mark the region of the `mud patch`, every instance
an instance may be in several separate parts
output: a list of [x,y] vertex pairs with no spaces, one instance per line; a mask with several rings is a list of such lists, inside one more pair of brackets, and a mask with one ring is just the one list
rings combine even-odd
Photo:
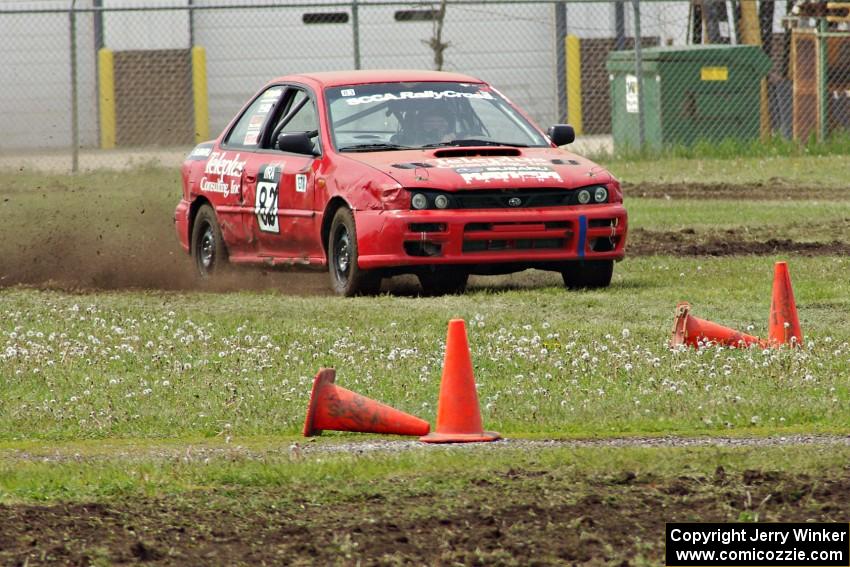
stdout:
[[101,503],[42,506],[20,505],[0,506],[0,562],[5,565],[48,564],[78,565],[143,562],[147,565],[361,564],[366,565],[426,564],[510,565],[617,564],[663,564],[665,522],[804,521],[830,521],[850,515],[850,471],[820,478],[768,470],[725,471],[720,466],[712,476],[686,475],[662,478],[632,470],[614,470],[598,477],[576,480],[567,473],[568,464],[551,470],[515,468],[462,483],[439,485],[419,493],[392,482],[353,496],[338,487],[324,487],[321,495],[245,488],[202,492],[152,499],[119,499]]
[[48,228],[39,239],[23,239],[20,244],[0,257],[0,287],[19,285],[31,285],[41,288],[71,291],[134,289],[188,290],[217,291],[284,289],[290,294],[328,294],[327,276],[322,272],[292,272],[230,266],[211,281],[202,281],[195,272],[192,258],[181,249],[171,230],[138,224],[129,236],[116,227],[112,229],[100,227],[85,231],[70,231],[65,228]]
[[722,231],[708,234],[690,229],[685,229],[678,231],[655,231],[638,228],[632,228],[628,236],[627,255],[632,256],[663,255],[684,256],[772,255],[792,253],[806,256],[845,255],[850,253],[850,243],[834,240],[827,242],[803,242],[787,239],[769,237],[764,240],[753,240],[753,232],[742,229]]
[[720,183],[709,184],[689,183],[623,183],[623,190],[626,198],[651,198],[685,200],[708,200],[713,199],[736,200],[777,200],[781,201],[790,200],[819,201],[846,200],[850,195],[846,189],[829,189],[791,185],[781,179],[772,179],[765,182],[740,185]]

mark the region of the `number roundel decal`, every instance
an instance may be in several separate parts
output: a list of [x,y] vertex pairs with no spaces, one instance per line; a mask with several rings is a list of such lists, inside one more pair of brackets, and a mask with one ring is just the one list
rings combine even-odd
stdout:
[[254,210],[260,230],[266,232],[279,233],[280,229],[278,217],[278,202],[281,167],[277,165],[260,165],[256,189]]

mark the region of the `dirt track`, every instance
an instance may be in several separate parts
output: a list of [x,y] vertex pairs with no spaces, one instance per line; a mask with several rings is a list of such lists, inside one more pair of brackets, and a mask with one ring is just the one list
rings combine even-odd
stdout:
[[802,242],[780,238],[768,238],[764,240],[754,240],[752,236],[742,234],[743,231],[728,230],[709,235],[688,229],[680,231],[654,231],[637,228],[630,231],[627,251],[630,256],[664,255],[683,256],[770,255],[784,253],[793,253],[806,256],[847,255],[850,251],[850,243],[835,240],[827,242]]
[[665,522],[702,521],[837,521],[850,515],[850,470],[820,477],[769,470],[726,471],[721,465],[709,476],[686,471],[677,476],[660,477],[638,471],[613,469],[604,475],[577,480],[569,474],[570,463],[545,469],[510,468],[424,492],[380,485],[365,493],[349,494],[339,487],[326,487],[321,494],[245,487],[217,491],[199,490],[186,495],[149,498],[121,497],[102,503],[71,503],[45,506],[0,505],[0,561],[3,565],[142,563],[149,565],[397,565],[401,564],[482,565],[610,565],[663,564]]
[[[286,289],[290,294],[320,295],[329,293],[325,274],[269,272],[252,268],[234,270],[212,284],[204,284],[195,277],[191,260],[178,245],[170,217],[161,212],[124,211],[119,223],[98,217],[97,207],[101,203],[95,198],[92,209],[82,218],[65,218],[59,213],[48,223],[33,221],[33,234],[4,236],[10,239],[20,239],[17,245],[6,243],[7,252],[0,256],[0,288],[20,284],[74,291],[138,288],[143,289],[185,290],[208,289],[212,291],[255,289]],[[653,231],[635,227],[630,232],[627,253],[630,257],[659,254],[685,256],[796,253],[807,255],[846,255],[850,250],[850,243],[841,241],[819,242],[800,242],[765,233],[747,233],[745,229],[706,234],[687,229],[679,231]],[[779,182],[743,186],[720,185],[646,184],[625,187],[626,197],[685,199],[811,199],[838,198],[839,192],[786,186]],[[404,294],[417,293],[417,285],[408,281],[400,285],[388,284],[385,288]],[[0,203],[11,213],[17,196],[12,195],[11,202]]]
[[[680,437],[676,436],[603,438],[597,439],[503,439],[493,443],[429,445],[413,440],[341,441],[337,439],[318,442],[316,438],[299,443],[299,453],[306,458],[330,454],[364,455],[386,453],[396,454],[408,451],[435,451],[476,453],[504,449],[541,450],[557,448],[594,448],[617,447],[653,448],[680,447],[755,448],[809,446],[850,446],[850,436],[793,434],[782,436],[760,437]],[[244,460],[262,460],[279,458],[289,454],[290,445],[289,441],[279,446],[272,446],[260,451],[243,448],[237,443],[224,447],[193,445],[141,449],[134,447],[123,450],[107,449],[101,454],[94,452],[84,457],[74,453],[56,451],[51,454],[12,450],[0,452],[0,457],[8,461],[61,463],[66,462],[94,462],[113,459],[122,459],[130,461],[173,461],[194,462],[209,459]]]
[[704,200],[715,199],[756,201],[773,200],[829,201],[834,200],[845,200],[849,197],[846,190],[833,190],[814,187],[804,187],[789,185],[781,179],[774,179],[766,182],[743,185],[728,184],[660,183],[623,184],[623,190],[626,198],[654,198],[684,200]]

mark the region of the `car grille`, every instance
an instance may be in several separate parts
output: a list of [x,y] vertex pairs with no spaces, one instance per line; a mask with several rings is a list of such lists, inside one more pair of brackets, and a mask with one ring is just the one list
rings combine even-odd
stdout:
[[470,209],[489,208],[527,208],[561,206],[570,204],[573,191],[566,191],[558,189],[548,189],[546,190],[494,190],[460,191],[453,194],[456,208]]

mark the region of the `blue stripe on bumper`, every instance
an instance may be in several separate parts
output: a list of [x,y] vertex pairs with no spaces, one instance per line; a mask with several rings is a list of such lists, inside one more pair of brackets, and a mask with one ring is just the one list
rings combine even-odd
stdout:
[[586,238],[587,226],[587,220],[586,216],[579,216],[579,226],[578,243],[577,254],[579,258],[583,258],[585,255]]

